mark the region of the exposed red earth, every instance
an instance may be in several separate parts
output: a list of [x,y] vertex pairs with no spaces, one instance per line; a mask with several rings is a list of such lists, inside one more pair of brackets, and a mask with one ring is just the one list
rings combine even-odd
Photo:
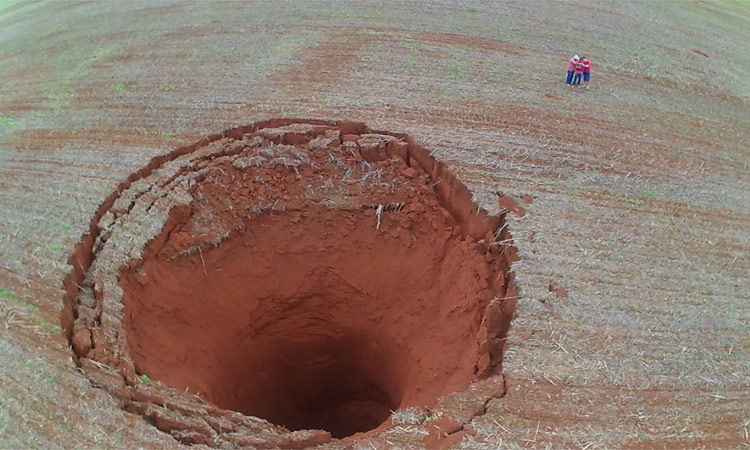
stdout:
[[[124,409],[146,416],[157,428],[188,444],[299,448],[390,428],[392,411],[414,407],[427,408],[434,417],[442,416],[440,399],[467,390],[472,383],[491,376],[498,388],[471,396],[483,402],[503,394],[502,361],[505,338],[515,309],[517,293],[510,265],[517,255],[503,216],[491,216],[473,203],[470,192],[443,165],[406,135],[374,131],[359,123],[276,119],[227,131],[155,159],[128,179],[103,203],[71,259],[63,322],[79,364],[92,382],[119,398]],[[439,446],[446,435],[428,431],[430,445]]]

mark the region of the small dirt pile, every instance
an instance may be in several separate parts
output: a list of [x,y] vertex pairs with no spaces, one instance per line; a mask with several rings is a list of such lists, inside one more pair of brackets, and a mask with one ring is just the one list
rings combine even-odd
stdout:
[[489,216],[474,205],[468,189],[408,136],[369,130],[362,123],[274,120],[228,131],[159,158],[134,175],[103,204],[72,258],[63,322],[80,365],[91,380],[120,398],[124,408],[142,415],[184,443],[301,448],[365,432],[377,433],[388,427],[391,411],[415,406],[439,408],[438,399],[466,389],[472,382],[500,372],[504,340],[515,306],[516,295],[510,265],[515,253],[502,218]]

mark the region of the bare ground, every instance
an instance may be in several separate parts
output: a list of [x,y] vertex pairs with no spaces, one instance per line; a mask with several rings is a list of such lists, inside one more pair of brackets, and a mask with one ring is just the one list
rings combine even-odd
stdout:
[[[523,294],[505,362],[511,390],[455,435],[455,448],[744,448],[750,446],[750,305],[750,208],[748,51],[750,11],[742,2],[576,2],[457,2],[341,3],[330,1],[289,3],[127,2],[111,3],[15,2],[0,11],[0,211],[0,448],[177,448],[177,443],[142,420],[121,411],[114,402],[77,372],[57,324],[67,257],[102,199],[124,178],[154,156],[209,133],[272,116],[355,118],[377,128],[408,132],[454,168],[486,208],[497,208],[495,191],[532,197],[526,216],[511,223],[523,260],[515,266]],[[572,91],[561,84],[565,60],[573,50],[589,55],[596,66],[591,89]],[[421,440],[406,427],[391,441],[372,445],[419,448]]]

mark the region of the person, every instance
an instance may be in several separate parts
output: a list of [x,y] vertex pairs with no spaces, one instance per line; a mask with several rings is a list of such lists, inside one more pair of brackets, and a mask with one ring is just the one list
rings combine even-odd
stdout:
[[582,61],[585,58],[580,58],[575,64],[574,69],[574,73],[572,85],[576,86],[580,85],[582,79],[584,68]]
[[591,78],[591,74],[592,64],[591,60],[581,57],[581,61],[583,65],[583,83],[585,87],[588,87],[588,84]]
[[572,56],[568,63],[567,73],[566,84],[571,85],[573,81],[575,69],[575,65],[577,64],[579,60],[579,56],[577,54]]

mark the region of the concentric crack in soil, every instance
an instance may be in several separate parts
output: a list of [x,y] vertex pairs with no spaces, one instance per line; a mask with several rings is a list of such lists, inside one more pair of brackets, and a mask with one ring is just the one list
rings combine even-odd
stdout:
[[516,290],[510,266],[516,255],[502,217],[492,217],[473,203],[471,193],[448,170],[408,136],[371,130],[360,123],[278,119],[226,131],[156,159],[121,185],[100,208],[72,257],[63,322],[80,366],[92,382],[119,398],[124,408],[141,415],[182,442],[192,444],[303,448],[366,432],[377,434],[388,428],[392,411],[412,407],[432,408],[437,418],[449,410],[451,396],[464,393],[472,383],[489,376],[500,377],[504,341],[515,307]]

